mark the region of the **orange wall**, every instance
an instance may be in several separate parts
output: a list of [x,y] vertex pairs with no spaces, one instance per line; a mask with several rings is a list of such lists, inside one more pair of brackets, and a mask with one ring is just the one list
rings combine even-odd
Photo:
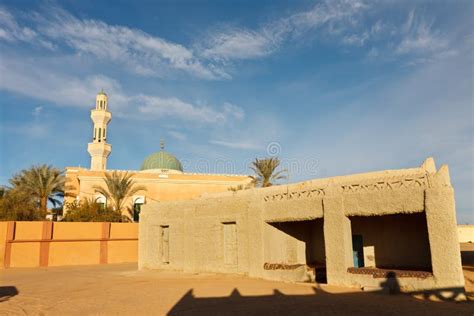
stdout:
[[6,243],[5,243],[7,231],[7,222],[0,222],[0,268],[3,267],[4,267],[5,251]]
[[[51,266],[82,265],[90,264],[109,263],[137,262],[138,246],[138,224],[132,223],[77,223],[55,222],[48,225],[43,222],[14,222],[14,236],[12,240],[7,240],[8,222],[0,222],[0,268],[7,267],[28,267]],[[52,239],[42,239],[42,237],[52,235]],[[48,229],[52,230],[53,234],[48,234]],[[110,224],[110,230],[106,229]]]

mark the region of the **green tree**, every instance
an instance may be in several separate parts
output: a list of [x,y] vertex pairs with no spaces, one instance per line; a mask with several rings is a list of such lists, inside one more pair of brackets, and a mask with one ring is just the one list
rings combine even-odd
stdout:
[[27,221],[42,220],[42,218],[38,211],[37,202],[33,199],[32,199],[30,194],[24,191],[16,189],[10,189],[3,187],[0,191],[0,220],[5,221],[10,220]]
[[23,192],[32,198],[35,199],[39,206],[40,214],[43,218],[46,214],[48,201],[54,206],[60,205],[64,196],[64,192],[65,180],[64,171],[49,165],[42,164],[44,165],[37,165],[21,171],[10,179],[10,183],[12,184],[14,190]]
[[115,171],[111,174],[105,174],[105,179],[104,179],[106,186],[104,187],[98,185],[92,186],[96,191],[105,196],[107,200],[112,202],[112,208],[117,211],[122,211],[125,206],[124,204],[127,197],[130,197],[139,191],[146,191],[146,188],[143,186],[136,185],[134,181],[131,177],[133,176],[127,172],[119,172]]
[[250,168],[255,172],[256,178],[255,177],[256,184],[262,187],[268,187],[273,185],[277,181],[288,177],[284,174],[287,170],[282,170],[278,171],[276,170],[280,165],[280,160],[276,157],[269,158],[261,159],[256,158],[252,163]]
[[116,211],[109,207],[103,205],[96,202],[92,199],[85,199],[80,202],[75,201],[71,203],[66,203],[65,207],[67,211],[66,215],[63,217],[62,221],[69,222],[125,222],[129,221],[128,217],[122,215],[120,211]]

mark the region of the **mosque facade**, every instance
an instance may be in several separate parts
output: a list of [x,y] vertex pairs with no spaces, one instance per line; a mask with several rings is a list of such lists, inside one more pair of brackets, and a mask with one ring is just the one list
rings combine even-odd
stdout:
[[126,199],[125,204],[130,211],[123,215],[130,215],[134,221],[138,221],[141,205],[151,202],[187,200],[199,197],[205,194],[223,192],[239,186],[249,185],[252,181],[252,177],[245,175],[217,174],[192,173],[184,171],[182,164],[175,156],[164,150],[164,145],[162,141],[160,150],[145,158],[139,170],[112,170],[107,168],[107,160],[112,151],[112,145],[107,143],[108,125],[112,118],[112,114],[108,109],[108,95],[102,91],[97,94],[95,108],[91,110],[91,119],[93,123],[92,141],[88,145],[88,151],[91,157],[90,168],[76,167],[66,167],[66,186],[65,199],[66,205],[71,202],[86,199],[92,199],[99,203],[108,204],[106,197],[96,191],[93,187],[100,186],[105,187],[105,175],[116,171],[131,174],[135,185],[143,186],[146,190],[140,191]]

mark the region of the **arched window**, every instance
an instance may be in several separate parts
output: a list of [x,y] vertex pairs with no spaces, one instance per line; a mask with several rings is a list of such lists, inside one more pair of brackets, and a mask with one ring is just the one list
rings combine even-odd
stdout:
[[94,196],[94,201],[101,206],[102,209],[105,209],[107,202],[107,201],[106,197],[101,194],[98,194]]
[[101,128],[99,128],[98,137],[98,141],[101,142]]
[[142,205],[145,204],[145,197],[143,196],[134,196],[133,199],[133,221],[135,222],[139,222],[139,220],[141,208]]

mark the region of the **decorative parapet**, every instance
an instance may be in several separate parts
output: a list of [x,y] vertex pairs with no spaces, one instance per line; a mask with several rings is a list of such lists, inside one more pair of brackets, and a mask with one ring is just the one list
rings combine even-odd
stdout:
[[353,193],[364,193],[387,190],[408,189],[415,189],[422,188],[424,189],[429,187],[429,183],[427,175],[423,174],[424,175],[418,175],[408,176],[403,178],[387,179],[383,179],[375,181],[349,184],[345,184],[341,185],[342,193],[348,194]]
[[277,193],[264,196],[264,200],[265,202],[270,201],[277,201],[284,200],[299,199],[306,198],[321,197],[325,195],[325,193],[324,189],[320,188],[315,188],[317,189],[310,189],[294,191],[291,192]]
[[302,188],[299,184],[298,189],[289,187],[286,188],[287,192],[282,192],[284,188],[279,192],[274,192],[263,196],[264,202],[288,200],[293,200],[313,198],[321,198],[328,195],[329,187],[331,192],[335,191],[344,194],[354,194],[369,193],[383,191],[403,190],[410,189],[425,189],[431,187],[431,175],[426,172],[417,174],[403,175],[392,177],[381,177],[373,179],[360,179],[357,175],[353,181],[347,181],[336,183],[328,181],[326,186],[323,188]]

